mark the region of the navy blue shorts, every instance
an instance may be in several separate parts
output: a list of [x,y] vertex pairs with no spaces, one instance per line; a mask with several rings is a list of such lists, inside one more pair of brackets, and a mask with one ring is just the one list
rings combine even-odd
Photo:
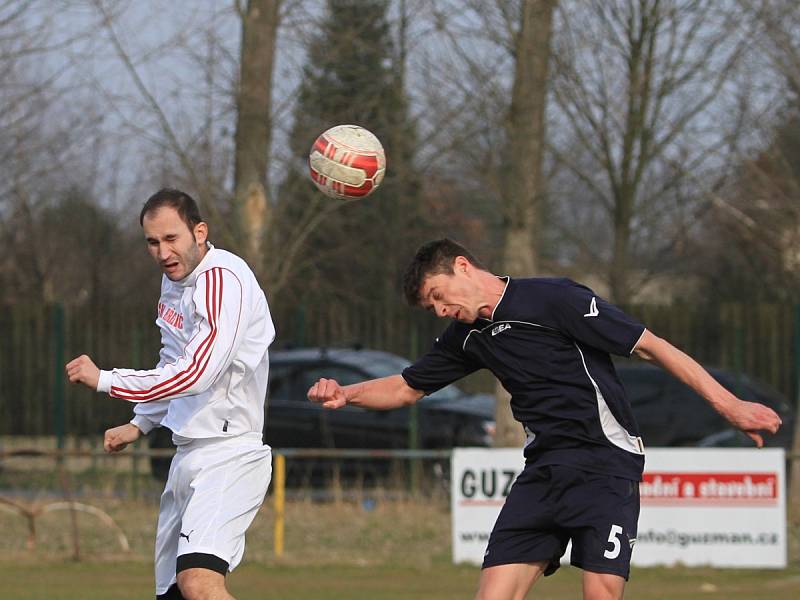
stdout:
[[640,503],[638,482],[618,477],[587,472],[560,465],[538,467],[526,467],[513,485],[491,533],[483,563],[483,568],[506,564],[549,561],[544,574],[549,575],[557,570],[568,543],[572,539],[571,564],[591,572],[616,574],[628,580],[632,550],[636,537]]

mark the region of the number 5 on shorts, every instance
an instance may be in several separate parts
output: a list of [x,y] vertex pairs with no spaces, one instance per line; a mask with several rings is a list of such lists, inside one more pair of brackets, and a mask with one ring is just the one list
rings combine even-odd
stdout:
[[612,543],[613,548],[604,552],[604,557],[610,559],[614,559],[619,556],[621,548],[621,543],[618,536],[623,532],[623,528],[618,525],[612,524],[608,538],[608,542]]

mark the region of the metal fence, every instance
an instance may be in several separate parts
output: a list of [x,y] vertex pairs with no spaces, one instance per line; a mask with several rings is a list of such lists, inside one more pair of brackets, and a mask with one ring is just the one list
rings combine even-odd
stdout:
[[[110,495],[118,499],[156,501],[164,484],[151,475],[149,466],[152,459],[172,458],[175,449],[149,449],[140,442],[123,452],[108,455],[100,449],[56,449],[31,446],[0,450],[0,511],[16,516],[25,522],[27,531],[26,548],[33,551],[37,546],[37,521],[55,511],[63,511],[70,516],[70,550],[74,561],[81,558],[81,533],[77,521],[78,513],[89,515],[114,536],[122,553],[130,550],[125,530],[102,508],[103,500]],[[273,449],[273,472],[269,495],[272,506],[274,555],[280,558],[284,552],[284,532],[286,525],[286,500],[293,495],[305,501],[343,502],[361,499],[362,503],[379,494],[382,499],[420,499],[420,493],[429,498],[432,492],[445,496],[449,491],[446,472],[441,473],[435,485],[424,485],[420,465],[431,462],[449,465],[452,452],[448,450]],[[361,470],[365,463],[386,461],[402,466],[400,477],[384,477],[365,489],[362,479],[341,479],[336,475],[343,466],[354,463]],[[291,471],[304,470],[303,464],[318,464],[336,465],[323,485],[295,488],[290,480]]]
[[[50,305],[14,305],[0,311],[0,435],[93,435],[131,416],[129,404],[94,394],[81,386],[68,386],[62,370],[66,360],[84,352],[95,358],[101,367],[120,366],[148,369],[158,360],[159,334],[153,323],[155,314],[140,307],[115,306],[66,308]],[[765,382],[795,403],[800,359],[800,306],[769,304],[729,304],[715,307],[678,304],[669,306],[630,306],[626,310],[657,334],[668,339],[705,364],[743,372]],[[425,351],[445,324],[420,311],[408,310],[367,314],[362,311],[306,310],[291,307],[274,312],[278,330],[276,346],[326,345],[330,346],[356,344],[414,357]]]
[[[74,449],[59,450],[30,447],[0,451],[0,512],[9,513],[25,521],[27,532],[26,548],[32,551],[37,545],[37,520],[54,511],[65,511],[70,517],[70,547],[73,560],[81,559],[82,533],[77,524],[77,513],[90,515],[114,536],[122,552],[128,552],[129,545],[125,530],[103,508],[109,494],[130,500],[144,500],[149,505],[155,506],[163,483],[152,478],[147,467],[150,459],[170,457],[173,450],[150,450],[136,443],[133,448],[121,453],[108,455],[99,450]],[[450,494],[449,469],[434,479],[415,477],[413,466],[428,463],[450,464],[451,450],[433,450],[273,449],[273,471],[268,501],[271,505],[274,556],[281,557],[284,552],[285,529],[287,525],[286,504],[291,488],[288,477],[292,463],[296,465],[305,461],[329,460],[341,467],[351,461],[377,461],[390,460],[404,466],[399,488],[386,478],[378,487],[366,488],[353,485],[352,479],[343,485],[335,479],[328,481],[325,487],[295,489],[302,501],[321,500],[330,503],[357,502],[363,505],[379,497],[383,500],[443,501],[445,507]],[[789,497],[787,505],[796,511],[798,498]],[[800,453],[791,453],[786,457],[789,462],[800,459]],[[37,472],[51,476],[47,482],[36,476]],[[131,483],[120,486],[119,474]],[[101,477],[91,477],[96,469]]]

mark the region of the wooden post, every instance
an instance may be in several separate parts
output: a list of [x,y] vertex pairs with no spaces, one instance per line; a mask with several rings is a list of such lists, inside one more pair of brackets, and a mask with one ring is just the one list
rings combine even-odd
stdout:
[[273,479],[275,518],[274,529],[274,551],[276,557],[282,557],[284,552],[285,509],[285,456],[277,452],[274,456],[274,468]]

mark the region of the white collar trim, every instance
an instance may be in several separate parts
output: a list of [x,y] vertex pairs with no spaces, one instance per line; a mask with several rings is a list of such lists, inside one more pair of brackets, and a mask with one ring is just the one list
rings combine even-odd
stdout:
[[498,276],[498,279],[505,279],[506,281],[504,289],[502,294],[494,308],[490,317],[490,321],[494,321],[494,316],[496,311],[498,307],[501,303],[503,299],[508,288],[509,284],[511,280],[510,276]]

